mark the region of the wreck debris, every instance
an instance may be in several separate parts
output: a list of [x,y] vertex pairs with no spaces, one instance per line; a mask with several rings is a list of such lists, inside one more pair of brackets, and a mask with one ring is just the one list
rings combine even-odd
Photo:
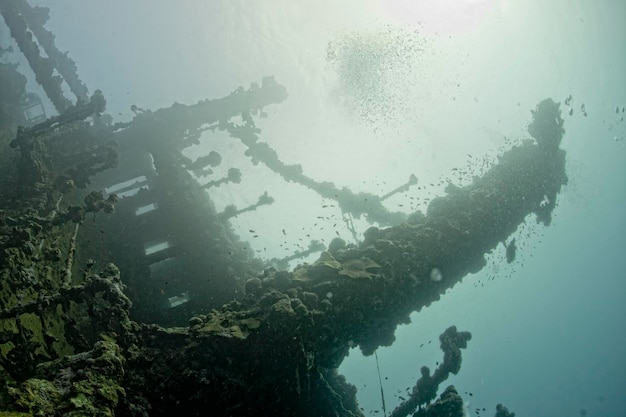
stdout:
[[415,175],[411,174],[407,183],[400,186],[380,197],[381,202],[382,201],[398,193],[408,191],[412,186],[417,184],[418,182],[417,178]]
[[[135,325],[128,318],[130,303],[124,294],[117,269],[109,266],[99,275],[89,275],[82,290],[69,288],[59,299],[84,299],[90,325],[105,330],[94,334],[81,332],[80,322],[65,336],[75,352],[89,352],[104,332],[114,339],[123,357],[124,377],[118,382],[128,395],[117,394],[116,414],[131,415],[131,411],[151,406],[156,416],[182,411],[176,401],[183,401],[187,411],[210,407],[227,414],[235,407],[241,416],[259,412],[257,398],[266,398],[265,406],[284,414],[327,415],[333,410],[341,415],[361,415],[353,400],[354,392],[335,371],[351,345],[358,345],[366,355],[392,342],[395,327],[413,312],[432,302],[464,275],[480,268],[484,262],[483,255],[511,234],[528,213],[535,211],[546,222],[552,207],[539,207],[544,194],[555,196],[565,180],[562,151],[546,142],[541,145],[526,143],[504,154],[499,164],[473,184],[432,202],[424,219],[419,223],[369,231],[366,240],[359,245],[340,246],[321,257],[318,264],[303,266],[293,272],[273,271],[255,281],[248,286],[253,296],[224,305],[219,311],[194,317],[189,328],[163,328],[153,325]],[[442,365],[433,375],[423,370],[417,403],[433,396],[425,386],[441,379],[445,372],[458,372],[458,365]],[[19,367],[28,370],[26,374],[14,373],[11,396],[17,399],[41,377],[31,368]],[[35,313],[44,299],[28,304],[14,303],[5,320],[21,309],[23,318]],[[62,410],[69,405],[74,391],[48,397]],[[434,264],[446,268],[446,281],[431,282],[428,278]],[[44,405],[28,405],[21,400],[12,404],[13,409],[29,411]],[[369,274],[368,280],[340,276],[340,271],[355,271],[359,274]],[[95,195],[84,202],[94,210],[102,200]],[[455,393],[448,391],[437,404],[449,404]],[[295,278],[301,273],[316,279],[304,282]],[[32,355],[31,344],[21,344],[23,352]],[[417,279],[407,279],[407,267]],[[269,367],[275,371],[270,375],[261,371]],[[57,386],[62,375],[57,372],[54,377]],[[53,307],[57,297],[45,301]],[[43,363],[49,360],[44,356],[34,361]],[[211,388],[217,385],[224,389],[218,393]],[[86,396],[91,405],[98,398]],[[65,320],[77,320],[75,312]],[[26,282],[39,282],[36,275]],[[111,309],[121,313],[111,317]],[[102,410],[114,404],[108,401]],[[41,331],[31,326],[31,333]],[[544,126],[551,133],[553,126]],[[451,351],[451,360],[458,357]]]
[[383,206],[382,201],[397,192],[405,191],[417,182],[417,177],[411,176],[408,182],[382,197],[366,192],[355,193],[346,187],[340,189],[332,182],[319,182],[305,175],[300,165],[288,165],[280,160],[277,153],[267,144],[258,140],[259,129],[251,122],[238,125],[232,122],[225,122],[220,125],[220,129],[227,131],[231,136],[239,139],[248,149],[245,153],[255,165],[261,162],[274,172],[283,177],[285,181],[297,183],[319,194],[322,198],[336,201],[343,212],[358,218],[364,215],[368,222],[383,225],[397,225],[406,220],[406,215],[400,212],[391,212]]
[[[390,417],[405,417],[413,413],[417,408],[429,403],[436,398],[439,385],[448,378],[450,373],[455,374],[459,372],[461,364],[461,353],[460,349],[465,349],[472,335],[468,332],[458,332],[455,326],[450,326],[444,333],[440,335],[441,347],[444,353],[444,360],[431,376],[429,368],[425,366],[421,368],[421,376],[413,388],[409,398],[400,405],[391,413]],[[448,387],[446,391],[455,389],[452,387]],[[444,401],[447,395],[441,394]],[[463,403],[461,399],[461,410]],[[456,412],[450,415],[457,415]]]
[[65,98],[61,87],[62,77],[53,74],[55,67],[55,62],[53,58],[42,56],[38,46],[29,30],[29,22],[25,17],[29,15],[23,9],[27,3],[23,0],[8,0],[0,3],[0,12],[11,32],[11,36],[14,38],[20,49],[28,61],[30,66],[35,74],[37,82],[41,85],[59,113],[61,113],[70,106],[70,101]]
[[[142,263],[134,255],[138,249],[126,243],[124,232],[104,227],[89,234],[90,228],[106,225],[105,221],[84,222],[86,213],[111,212],[116,194],[73,189],[87,186],[96,171],[112,166],[114,151],[91,159],[92,147],[107,146],[100,131],[71,155],[69,165],[63,151],[77,142],[72,134],[91,130],[79,105],[53,121],[20,131],[15,146],[21,150],[22,183],[28,191],[16,194],[17,204],[0,213],[0,375],[6,383],[0,389],[0,408],[33,415],[162,416],[211,410],[213,415],[243,415],[362,416],[355,399],[356,390],[336,370],[352,346],[359,346],[365,355],[393,342],[395,328],[411,314],[436,300],[449,288],[485,264],[484,255],[510,236],[530,212],[540,221],[549,225],[560,187],[567,182],[564,169],[565,153],[558,148],[564,131],[559,105],[548,99],[538,104],[529,131],[536,141],[527,141],[503,154],[498,164],[468,187],[458,187],[431,202],[426,214],[414,215],[411,224],[378,209],[379,197],[367,210],[348,201],[355,196],[371,198],[327,183],[309,183],[322,194],[332,192],[344,211],[369,215],[396,226],[370,229],[358,246],[338,241],[314,263],[288,271],[267,268],[261,276],[249,277],[246,267],[255,262],[239,252],[213,207],[195,194],[202,189],[185,170],[184,161],[176,154],[206,122],[227,127],[232,114],[245,113],[249,127],[236,133],[253,141],[249,111],[286,98],[286,91],[270,78],[259,87],[238,90],[223,99],[141,113],[115,135],[146,151],[169,199],[157,202],[164,215],[152,219],[176,218],[173,244]],[[230,283],[241,279],[247,295],[234,298],[227,290],[223,296],[231,301],[208,311],[200,310],[211,294],[199,292],[177,314],[187,314],[184,327],[167,327],[131,320],[132,302],[172,295],[161,289],[139,295],[137,281],[170,260],[173,271],[186,261],[198,261],[196,276],[207,274],[211,267],[220,266],[214,276],[224,275]],[[462,400],[451,386],[433,403],[435,386],[460,369],[460,349],[465,347],[470,335],[451,327],[441,337],[445,361],[432,373],[424,367],[406,410],[422,405],[419,416],[462,415]],[[111,218],[138,217],[122,198]],[[286,175],[306,181],[299,166],[275,165]],[[122,261],[122,271],[102,259],[114,252]],[[435,267],[446,271],[446,280],[428,279]],[[137,187],[137,202],[152,196],[149,189]],[[261,195],[256,206],[272,203],[268,193]],[[76,228],[71,222],[82,225],[83,234],[73,244]],[[214,230],[213,240],[194,229]],[[67,271],[71,261],[74,272],[69,283]],[[97,98],[90,114],[100,109]],[[185,250],[198,251],[184,259]],[[272,150],[257,148],[271,157]],[[157,181],[148,174],[144,182]],[[128,233],[139,233],[140,224]],[[195,245],[183,246],[186,239]]]

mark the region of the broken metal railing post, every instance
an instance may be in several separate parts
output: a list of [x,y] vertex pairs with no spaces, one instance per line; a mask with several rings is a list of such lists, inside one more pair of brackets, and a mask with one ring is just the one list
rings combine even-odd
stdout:
[[380,197],[381,202],[382,201],[396,194],[402,192],[407,191],[409,190],[411,186],[415,185],[418,181],[416,176],[412,174],[411,175],[408,181],[404,184],[391,191]]

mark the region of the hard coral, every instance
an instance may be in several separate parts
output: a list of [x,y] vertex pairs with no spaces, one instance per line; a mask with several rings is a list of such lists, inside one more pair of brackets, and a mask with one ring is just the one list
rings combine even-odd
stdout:
[[537,106],[535,110],[531,110],[533,120],[528,127],[528,131],[531,136],[536,139],[539,145],[556,149],[560,144],[561,139],[564,133],[563,125],[564,121],[561,116],[560,105],[549,98],[540,102]]

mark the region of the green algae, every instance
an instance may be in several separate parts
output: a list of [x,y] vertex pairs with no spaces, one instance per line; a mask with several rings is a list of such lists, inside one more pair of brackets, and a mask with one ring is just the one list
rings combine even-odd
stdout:
[[240,322],[241,324],[249,329],[253,330],[259,328],[261,324],[261,321],[257,319],[253,318],[245,318],[247,319],[242,319]]
[[222,316],[218,314],[211,314],[207,316],[207,321],[196,329],[193,331],[202,334],[215,334],[227,337],[232,337],[240,339],[245,339],[249,333],[243,330],[239,324],[246,326],[249,324],[255,325],[253,322],[249,322],[241,323],[237,320]]
[[19,316],[20,320],[20,324],[27,334],[29,342],[37,345],[34,351],[34,355],[41,355],[47,357],[51,357],[47,349],[43,334],[43,329],[41,319],[36,313],[24,313]]
[[2,356],[4,358],[16,347],[14,343],[10,341],[1,345],[0,346],[0,356]]
[[17,327],[16,320],[12,318],[10,319],[1,319],[0,322],[0,332],[10,332],[16,334],[18,333],[18,329]]
[[281,299],[276,302],[271,306],[270,313],[275,315],[282,316],[292,316],[296,314],[292,307],[290,300],[285,298],[286,299]]
[[74,354],[74,349],[67,341],[65,334],[65,325],[63,320],[64,314],[63,308],[61,304],[57,304],[54,315],[49,314],[44,317],[44,321],[48,336],[53,338],[52,348],[57,357],[61,357]]
[[41,379],[32,378],[22,383],[20,389],[9,387],[9,393],[14,399],[14,403],[17,407],[29,410],[32,415],[38,417],[45,417],[55,415],[57,410],[57,405],[61,399],[61,395],[58,390],[52,382]]

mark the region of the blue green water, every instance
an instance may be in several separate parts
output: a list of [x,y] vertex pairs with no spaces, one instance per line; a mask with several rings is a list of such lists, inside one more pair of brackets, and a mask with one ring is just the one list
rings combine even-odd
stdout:
[[[521,416],[626,416],[626,125],[623,120],[626,98],[626,3],[619,0],[530,0],[298,1],[276,0],[257,2],[221,0],[76,2],[71,0],[34,1],[51,8],[49,27],[56,35],[57,46],[77,62],[80,76],[91,89],[102,88],[108,101],[107,109],[117,120],[130,120],[132,104],[154,109],[177,102],[190,103],[223,95],[272,74],[291,94],[286,103],[267,109],[268,117],[257,121],[263,137],[286,163],[301,163],[307,176],[382,195],[415,174],[424,188],[385,201],[390,210],[424,209],[430,198],[443,192],[438,182],[449,176],[454,167],[469,167],[479,175],[483,157],[491,162],[509,139],[524,138],[530,109],[545,96],[561,101],[572,94],[572,114],[563,103],[566,133],[563,141],[570,181],[561,194],[551,227],[535,226],[532,217],[515,235],[520,248],[516,262],[507,266],[503,251],[491,254],[486,269],[465,279],[433,305],[413,316],[412,325],[399,327],[395,345],[378,351],[388,412],[407,388],[413,385],[422,365],[433,367],[441,358],[436,337],[451,324],[473,333],[460,373],[449,380],[462,393],[469,410],[486,407],[490,416],[499,401]],[[328,241],[335,235],[330,224],[317,224],[323,202],[308,190],[283,182],[276,175],[247,161],[239,144],[217,137],[185,152],[193,158],[218,148],[227,165],[238,163],[245,175],[241,185],[220,188],[214,197],[216,205],[254,203],[260,188],[270,190],[277,204],[239,218],[233,226],[242,232],[254,227],[260,237],[250,244],[267,258],[286,255],[284,247],[308,235]],[[374,357],[363,358],[355,349],[339,370],[359,389],[358,399],[366,415],[383,415]],[[341,237],[351,238],[337,213]],[[355,227],[362,233],[368,224],[356,221]],[[289,230],[289,240],[280,231]]]

